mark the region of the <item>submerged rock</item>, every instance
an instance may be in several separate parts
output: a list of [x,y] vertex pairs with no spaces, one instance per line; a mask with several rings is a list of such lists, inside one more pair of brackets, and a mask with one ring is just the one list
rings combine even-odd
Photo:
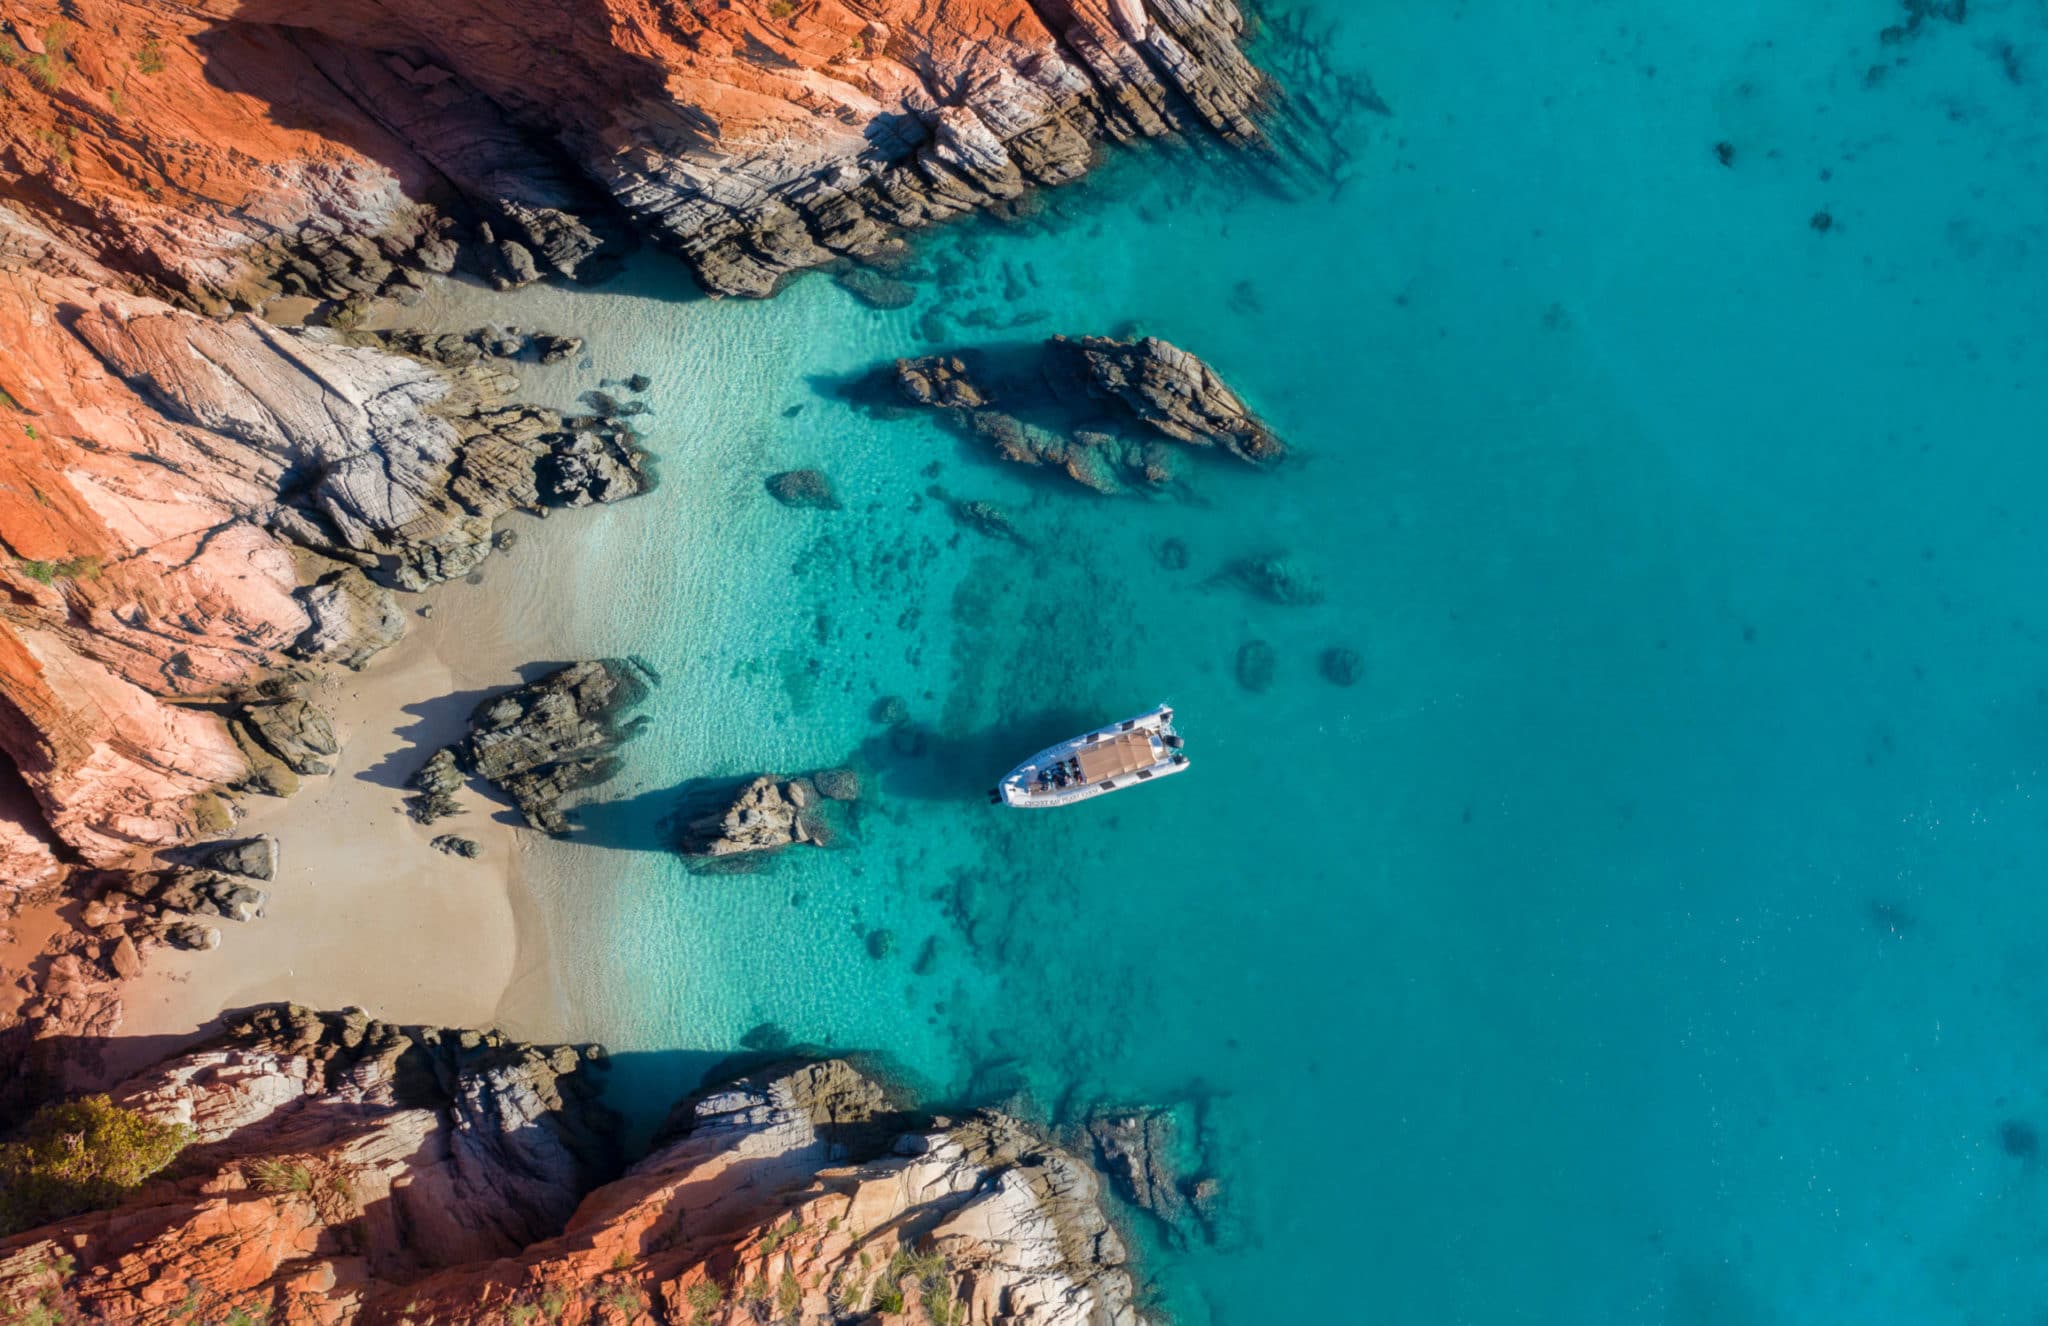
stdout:
[[1245,690],[1261,694],[1271,688],[1277,669],[1277,655],[1272,645],[1263,640],[1254,639],[1246,642],[1241,646],[1236,656],[1235,673],[1238,682]]
[[472,714],[470,734],[453,747],[454,760],[463,770],[491,781],[512,797],[531,826],[558,837],[566,834],[569,827],[560,802],[571,791],[604,781],[617,771],[616,747],[639,731],[640,720],[621,721],[647,697],[658,678],[637,660],[608,659],[576,663],[482,702]]
[[893,310],[907,307],[916,301],[917,289],[910,284],[864,266],[855,266],[835,274],[834,282],[868,307],[880,310]]
[[1270,554],[1236,560],[1207,582],[1209,587],[1234,587],[1270,602],[1286,606],[1307,606],[1322,603],[1324,595],[1313,574],[1291,557],[1284,554]]
[[990,501],[949,501],[948,508],[956,523],[981,535],[1027,548],[1031,546],[1030,542],[1017,528],[1009,516],[1002,508]]
[[843,505],[837,496],[828,477],[818,470],[803,469],[777,473],[766,479],[766,487],[775,500],[788,507],[827,510],[840,510]]
[[821,795],[829,799],[848,802],[857,800],[861,793],[861,780],[858,772],[850,767],[842,766],[818,771],[811,776],[811,780]]
[[1363,674],[1363,661],[1358,652],[1347,647],[1333,646],[1322,653],[1319,660],[1319,669],[1323,677],[1332,684],[1343,687],[1354,686]]
[[1095,1163],[1108,1177],[1121,1198],[1157,1218],[1178,1241],[1184,1243],[1193,1212],[1180,1172],[1181,1128],[1173,1109],[1149,1107],[1099,1112],[1089,1119],[1084,1129],[1093,1146]]

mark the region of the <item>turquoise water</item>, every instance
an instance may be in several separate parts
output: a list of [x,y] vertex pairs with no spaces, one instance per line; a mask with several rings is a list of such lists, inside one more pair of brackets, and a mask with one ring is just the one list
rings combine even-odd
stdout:
[[[647,433],[666,480],[657,495],[579,525],[562,653],[638,652],[666,676],[649,728],[578,841],[542,852],[537,880],[572,1021],[622,1052],[623,1092],[652,1109],[762,1023],[801,1041],[879,1048],[941,1098],[1026,1084],[1040,1102],[1203,1095],[1247,1236],[1238,1247],[1149,1254],[1168,1306],[1185,1322],[2037,1322],[2048,1309],[2047,1186],[2027,1129],[2048,1127],[2041,879],[2048,694],[2039,598],[2044,537],[2042,123],[2048,11],[2016,0],[1881,42],[1903,11],[1883,0],[1784,6],[1330,4],[1333,61],[1369,73],[1395,114],[1355,126],[1356,175],[1337,197],[1281,202],[1205,154],[1126,153],[1029,228],[963,225],[920,242],[966,273],[900,313],[871,312],[817,277],[765,305],[709,304],[657,259],[601,291],[503,299],[504,318],[587,331],[601,371],[655,375]],[[1046,316],[1018,331],[953,325],[956,345],[1141,325],[1209,358],[1294,445],[1296,460],[1270,476],[1197,456],[1185,499],[1109,499],[995,462],[925,419],[876,419],[840,398],[844,380],[896,355],[926,352],[918,321],[930,308]],[[854,755],[875,792],[843,850],[790,853],[759,876],[693,877],[662,849],[656,823],[687,779],[832,764]],[[999,814],[981,800],[995,774],[1049,738],[1166,700],[1177,705],[1196,765],[1189,776],[1054,815]],[[1203,583],[1232,558],[1285,550],[1320,578],[1323,602],[1283,608]],[[955,527],[928,487],[1003,503],[1038,545],[1027,555]],[[766,473],[807,464],[832,474],[845,511],[788,511],[761,491]],[[893,749],[869,711],[900,695],[926,735],[920,754]],[[1279,657],[1271,690],[1242,689],[1233,660],[1256,637]],[[1366,660],[1353,689],[1322,680],[1316,656],[1342,644]],[[1188,545],[1187,570],[1161,565],[1165,538]],[[545,379],[566,397],[598,375]]]

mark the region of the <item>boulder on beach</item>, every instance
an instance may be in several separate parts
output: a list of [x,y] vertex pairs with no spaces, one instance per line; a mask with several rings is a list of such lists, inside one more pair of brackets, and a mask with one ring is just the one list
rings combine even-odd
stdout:
[[511,796],[530,825],[554,836],[566,835],[569,827],[561,801],[572,791],[607,780],[617,769],[616,747],[639,731],[639,720],[626,721],[626,715],[645,699],[659,679],[650,669],[634,660],[606,659],[577,663],[483,701],[472,714],[469,735],[452,747],[454,761],[463,770],[494,783]]

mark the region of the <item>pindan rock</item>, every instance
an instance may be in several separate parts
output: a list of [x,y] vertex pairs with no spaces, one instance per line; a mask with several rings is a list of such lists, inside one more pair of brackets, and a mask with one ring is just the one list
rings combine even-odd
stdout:
[[1124,1244],[1103,1214],[1093,1172],[1027,1125],[994,1112],[937,1120],[906,1108],[847,1060],[783,1063],[680,1101],[652,1152],[620,1175],[616,1123],[596,1099],[602,1053],[589,1047],[523,1045],[493,1033],[392,1026],[364,1015],[268,1005],[228,1018],[223,1033],[134,1077],[111,1092],[115,1105],[192,1130],[179,1164],[113,1209],[78,1215],[0,1243],[0,1304],[21,1312],[39,1301],[65,1301],[83,1318],[168,1324],[193,1311],[301,1326],[409,1321],[478,1326],[550,1316],[561,1323],[688,1321],[713,1326],[758,1322],[765,1307],[784,1320],[862,1319],[908,1326],[940,1319],[1009,1326],[1140,1326]]

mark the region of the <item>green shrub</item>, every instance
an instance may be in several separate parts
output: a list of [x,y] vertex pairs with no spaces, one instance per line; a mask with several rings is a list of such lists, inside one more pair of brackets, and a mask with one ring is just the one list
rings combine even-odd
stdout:
[[104,1094],[43,1106],[9,1141],[0,1144],[0,1238],[84,1211],[112,1206],[172,1161],[192,1138],[189,1127],[165,1124],[113,1105]]
[[60,19],[44,27],[41,32],[41,40],[45,50],[39,54],[32,54],[25,63],[29,73],[49,91],[55,92],[60,85],[65,71],[70,65],[68,50],[69,27]]
[[800,1305],[802,1296],[802,1286],[792,1271],[785,1269],[782,1274],[776,1292],[776,1304],[779,1311],[785,1315],[794,1313]]
[[150,38],[142,44],[135,57],[136,67],[146,75],[154,75],[162,72],[166,66],[166,62],[161,43],[157,38]]
[[18,566],[22,573],[44,584],[52,584],[57,578],[86,579],[97,579],[103,571],[102,560],[95,556],[82,556],[53,562],[26,560],[19,562]]
[[695,1326],[703,1326],[724,1300],[724,1291],[718,1284],[707,1279],[690,1286],[684,1293],[685,1304],[692,1309],[691,1323]]
[[250,1163],[247,1168],[248,1175],[258,1188],[267,1193],[310,1193],[314,1185],[313,1173],[306,1164],[271,1158],[263,1158]]

